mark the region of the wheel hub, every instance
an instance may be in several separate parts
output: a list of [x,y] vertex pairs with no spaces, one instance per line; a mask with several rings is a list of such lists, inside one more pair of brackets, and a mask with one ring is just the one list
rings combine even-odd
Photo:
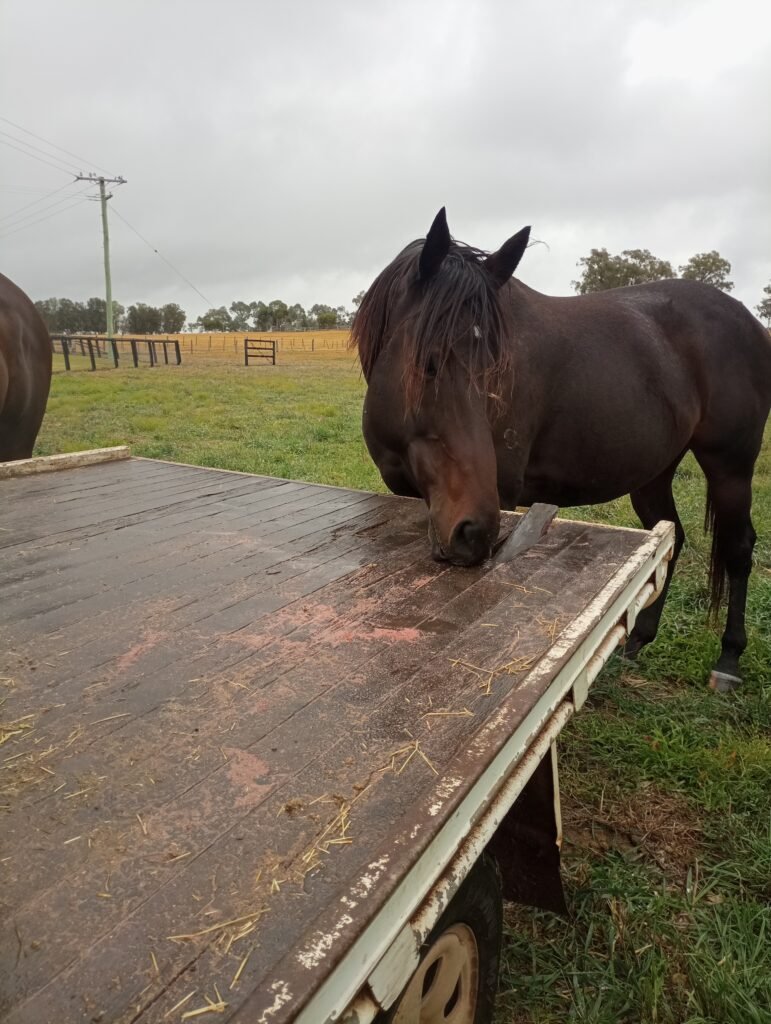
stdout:
[[392,1024],[474,1024],[478,988],[479,958],[477,944],[472,930],[464,924],[455,924],[441,934],[426,953],[401,998]]

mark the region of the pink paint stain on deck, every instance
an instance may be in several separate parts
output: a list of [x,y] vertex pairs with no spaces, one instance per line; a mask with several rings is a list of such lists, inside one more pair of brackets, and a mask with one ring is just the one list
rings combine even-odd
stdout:
[[363,623],[326,631],[321,635],[320,640],[334,648],[346,643],[376,641],[383,641],[387,643],[414,643],[423,635],[420,630],[410,627],[396,628],[374,627]]
[[234,802],[235,808],[251,808],[257,806],[274,787],[274,783],[264,781],[271,771],[268,764],[255,755],[239,748],[224,748],[225,755],[230,759],[226,769],[227,776],[230,782],[239,793]]
[[418,577],[413,580],[411,584],[413,590],[417,590],[421,589],[435,580],[436,576],[425,575],[427,576]]
[[130,667],[138,660],[157,646],[165,641],[168,636],[168,632],[160,631],[145,630],[141,641],[133,646],[116,660],[116,667],[119,672],[123,672]]
[[401,642],[412,643],[418,641],[423,634],[419,629],[411,627],[393,628],[385,628],[377,627],[372,630],[373,637],[393,642]]

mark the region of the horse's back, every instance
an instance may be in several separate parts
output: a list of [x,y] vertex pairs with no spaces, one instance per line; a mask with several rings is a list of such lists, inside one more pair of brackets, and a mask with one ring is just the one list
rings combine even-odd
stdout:
[[771,335],[742,303],[713,286],[694,281],[674,279],[615,289],[575,299],[589,306],[596,317],[621,315],[628,318],[631,346],[637,346],[641,362],[650,357],[660,361],[663,349],[674,358],[698,395],[705,431],[723,432],[729,424],[740,431],[743,421],[751,421],[762,430],[771,406]]
[[725,430],[730,429],[737,438],[747,433],[748,448],[755,449],[760,443],[763,429],[771,407],[771,335],[742,303],[716,288],[702,283],[684,280],[671,280],[619,291],[628,294],[638,290],[651,307],[650,314],[687,364],[701,392],[704,414],[695,439],[707,446],[725,443]]
[[737,464],[755,461],[771,402],[771,343],[764,329],[740,303],[712,287],[678,279],[560,299],[546,296],[514,283],[515,338],[524,356],[518,384],[530,397],[515,408],[513,425],[529,453],[526,476],[535,499],[565,505],[608,501],[654,479],[691,447],[732,449]]
[[8,278],[0,274],[0,462],[27,457],[31,454],[44,414],[50,386],[52,358],[51,342],[46,326],[34,305],[25,293]]
[[696,281],[672,279],[596,293],[609,303],[620,304],[649,316],[670,339],[695,346],[703,358],[722,359],[729,355],[746,361],[749,372],[766,370],[765,385],[771,393],[771,336],[744,305],[716,287]]

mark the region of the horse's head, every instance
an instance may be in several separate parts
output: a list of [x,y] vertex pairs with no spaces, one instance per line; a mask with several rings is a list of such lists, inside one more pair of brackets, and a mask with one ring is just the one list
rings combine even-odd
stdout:
[[358,348],[368,388],[362,425],[367,446],[387,486],[397,494],[423,497],[429,507],[429,531],[434,557],[462,565],[474,565],[488,557],[498,534],[500,515],[493,427],[510,380],[510,308],[501,288],[513,274],[528,242],[529,227],[522,230],[491,256],[452,240],[443,208],[434,220],[426,239],[411,244],[381,273],[364,296],[354,323],[352,341]]

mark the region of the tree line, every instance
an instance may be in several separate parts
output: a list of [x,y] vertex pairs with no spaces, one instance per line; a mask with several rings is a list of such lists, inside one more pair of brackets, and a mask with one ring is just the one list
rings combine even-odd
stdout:
[[[735,285],[730,279],[731,264],[715,250],[694,255],[676,271],[669,261],[656,257],[648,249],[629,249],[613,255],[605,248],[594,248],[576,264],[582,270],[579,279],[571,282],[576,292],[582,294],[675,277],[703,282],[730,293]],[[354,310],[317,303],[306,310],[300,303],[288,304],[281,300],[263,301],[234,301],[228,306],[211,308],[186,326],[191,332],[267,332],[348,329],[364,294],[363,290],[352,299]],[[51,333],[104,333],[106,304],[104,299],[93,297],[84,302],[55,298],[35,302]],[[157,308],[140,302],[127,308],[113,301],[113,317],[116,332],[130,334],[173,334],[185,331],[186,313],[177,303],[169,303]],[[763,289],[764,297],[754,309],[767,325],[771,325],[771,283]]]
[[[104,333],[106,328],[106,302],[104,298],[93,297],[83,302],[75,301],[65,298],[52,298],[36,301],[35,305],[52,334],[73,334]],[[179,333],[185,329],[186,312],[177,303],[169,303],[157,308],[140,302],[127,308],[113,299],[113,323],[116,332],[131,334]]]
[[[261,332],[321,330],[350,327],[354,313],[341,306],[335,307],[316,303],[307,310],[299,303],[289,305],[279,299],[268,303],[236,301],[227,307],[212,308],[186,325],[190,332]],[[52,334],[104,333],[106,325],[106,300],[94,296],[83,303],[60,297],[36,301],[35,305]],[[116,333],[133,334],[171,334],[184,332],[186,324],[186,311],[174,302],[157,308],[142,302],[126,307],[113,300],[113,322]],[[359,305],[364,293],[360,292],[352,301],[355,308]]]
[[[730,280],[731,264],[715,250],[694,255],[676,271],[670,262],[656,257],[647,249],[627,249],[618,254],[610,254],[606,248],[599,249],[593,248],[587,256],[581,258],[577,265],[581,270],[581,277],[571,283],[578,294],[582,294],[677,277],[709,284],[728,293],[734,289],[734,283]],[[771,324],[771,283],[763,289],[764,297],[754,308],[767,325]]]

